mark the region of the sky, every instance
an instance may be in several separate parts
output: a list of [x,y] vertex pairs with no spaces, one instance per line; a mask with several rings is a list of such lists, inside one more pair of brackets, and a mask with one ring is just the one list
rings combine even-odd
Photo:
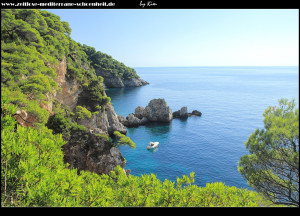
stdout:
[[295,9],[189,9],[62,9],[48,9],[46,10],[60,16],[61,21],[67,21],[72,29],[71,38],[76,41],[94,47],[98,51],[103,52],[130,67],[191,66],[299,66],[299,10]]

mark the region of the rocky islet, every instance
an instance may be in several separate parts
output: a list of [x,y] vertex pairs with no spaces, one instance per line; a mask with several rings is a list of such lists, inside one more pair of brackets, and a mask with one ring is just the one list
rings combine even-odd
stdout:
[[193,110],[192,113],[188,113],[187,108],[187,106],[182,107],[180,110],[174,112],[173,113],[171,108],[169,107],[164,99],[158,98],[160,99],[152,99],[145,108],[141,106],[136,107],[135,112],[130,114],[125,118],[119,114],[118,118],[119,122],[121,122],[124,126],[129,127],[136,127],[140,125],[144,125],[150,122],[171,122],[173,118],[178,118],[183,119],[194,115],[195,116],[201,116],[202,114],[201,112],[197,110]]

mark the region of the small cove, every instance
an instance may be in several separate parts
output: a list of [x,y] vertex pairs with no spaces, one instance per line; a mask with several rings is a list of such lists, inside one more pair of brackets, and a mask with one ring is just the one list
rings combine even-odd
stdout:
[[[125,169],[130,169],[132,175],[155,173],[160,180],[168,179],[172,181],[176,181],[177,176],[187,175],[191,172],[195,172],[195,184],[204,187],[206,183],[223,181],[226,185],[251,189],[239,173],[237,169],[239,158],[248,152],[243,143],[256,128],[263,128],[263,112],[269,106],[277,105],[277,100],[283,97],[290,99],[295,98],[298,107],[298,88],[299,82],[298,67],[162,67],[135,68],[139,76],[151,84],[142,87],[134,88],[121,88],[109,89],[105,91],[111,100],[117,114],[125,117],[134,111],[137,106],[146,106],[152,98],[164,98],[173,111],[179,110],[183,106],[187,106],[189,112],[196,109],[202,112],[202,117],[192,116],[185,120],[175,119],[170,123],[153,123],[135,128],[128,128],[128,135],[136,144],[136,149],[132,149],[128,146],[118,146],[127,162]],[[149,141],[157,141],[161,143],[155,152],[146,150]]]

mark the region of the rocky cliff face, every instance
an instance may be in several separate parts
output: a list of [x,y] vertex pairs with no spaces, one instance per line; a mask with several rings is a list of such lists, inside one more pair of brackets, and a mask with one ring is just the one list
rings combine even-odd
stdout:
[[110,104],[106,104],[98,114],[94,115],[89,119],[80,120],[79,123],[85,126],[89,129],[92,130],[96,133],[112,135],[114,131],[118,131],[121,133],[125,134],[127,133],[127,129],[125,128],[123,124],[121,124],[116,113],[115,112],[113,106]]
[[115,166],[120,165],[121,167],[125,167],[125,160],[117,148],[112,145],[112,143],[95,134],[89,132],[85,132],[78,130],[72,133],[71,137],[67,143],[63,146],[64,154],[64,161],[69,164],[70,168],[77,168],[79,173],[82,170],[88,170],[95,173],[100,174],[109,174],[111,170],[113,170]]
[[[57,91],[53,98],[57,99],[60,103],[64,104],[72,110],[78,105],[78,101],[81,95],[86,95],[83,89],[76,80],[68,77],[67,72],[66,59],[64,58],[62,62],[60,62],[56,68],[57,76],[56,81],[61,90]],[[116,130],[126,135],[127,130],[119,121],[112,105],[110,104],[105,104],[99,113],[94,115],[89,119],[79,121],[79,124],[86,126],[88,129],[98,131],[98,133],[107,134],[112,134]],[[87,108],[90,104],[86,104]]]
[[[109,173],[115,166],[120,165],[121,167],[125,167],[125,161],[118,149],[113,146],[111,142],[102,139],[96,134],[101,134],[112,135],[114,131],[118,131],[126,135],[127,130],[124,125],[120,123],[112,105],[110,104],[105,104],[97,114],[93,114],[90,119],[82,120],[78,121],[78,123],[85,126],[88,130],[87,132],[77,131],[72,131],[71,136],[67,143],[63,148],[64,152],[64,158],[65,162],[69,163],[71,167],[78,168],[78,170],[89,170],[99,174],[104,173]],[[56,72],[57,74],[56,81],[60,89],[55,94],[51,95],[51,99],[55,99],[69,108],[73,111],[78,104],[80,96],[86,94],[86,93],[79,83],[68,75],[66,59],[65,57],[56,67]],[[52,108],[52,103],[48,108],[51,114]],[[86,104],[87,108],[90,104]]]
[[56,81],[61,90],[57,91],[54,97],[56,99],[63,104],[67,106],[72,110],[76,107],[78,100],[79,95],[81,94],[83,90],[77,81],[77,80],[70,78],[68,78],[67,73],[67,67],[66,58],[64,58],[56,67],[56,75],[57,73]]
[[113,88],[132,87],[138,87],[149,84],[149,83],[142,79],[138,78],[127,79],[123,79],[119,77],[114,76],[112,73],[104,70],[97,69],[95,73],[99,76],[101,76],[105,79],[104,80],[105,87],[109,88]]

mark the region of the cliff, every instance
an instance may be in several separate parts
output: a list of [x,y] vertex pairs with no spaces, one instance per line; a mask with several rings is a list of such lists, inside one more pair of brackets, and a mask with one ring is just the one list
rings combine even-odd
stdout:
[[84,44],[82,47],[83,51],[87,54],[88,59],[91,63],[91,65],[95,70],[96,75],[104,78],[103,82],[106,88],[112,88],[133,87],[137,87],[149,84],[149,83],[139,77],[134,69],[129,67],[118,61],[112,58],[112,56],[106,54],[95,50],[95,48],[88,46]]
[[[56,70],[57,76],[56,81],[61,90],[57,91],[53,96],[52,100],[55,99],[60,103],[65,105],[73,111],[77,105],[81,105],[92,109],[91,106],[92,102],[89,101],[90,93],[81,86],[76,79],[68,78],[67,74],[68,72],[65,57],[64,60],[57,65]],[[118,131],[124,134],[128,133],[126,129],[119,121],[113,107],[110,103],[107,103],[102,106],[101,110],[92,115],[91,118],[79,120],[78,124],[83,125],[90,130],[92,130],[103,134],[112,135],[114,131]],[[106,93],[104,91],[102,96],[106,97]]]
[[[119,151],[110,141],[102,139],[96,135],[99,134],[112,135],[114,131],[118,131],[126,135],[127,130],[119,121],[113,107],[110,103],[105,103],[99,111],[91,115],[91,118],[81,119],[77,121],[79,125],[85,126],[89,131],[71,130],[70,137],[66,140],[67,144],[63,146],[64,156],[64,161],[70,165],[70,168],[76,168],[79,170],[87,170],[101,174],[103,173],[108,174],[118,165],[124,168],[125,166],[125,160]],[[57,91],[54,95],[53,99],[67,106],[72,112],[79,105],[85,106],[89,109],[92,109],[92,103],[89,99],[89,92],[79,84],[76,79],[68,78],[67,73],[69,72],[67,69],[65,58],[60,62],[56,68],[57,77],[56,79],[57,83],[61,90]],[[106,96],[105,91],[103,96]]]
[[[63,146],[64,158],[64,162],[69,164],[71,168],[76,168],[79,170],[87,170],[101,174],[103,173],[108,174],[118,165],[124,168],[125,166],[125,160],[117,148],[107,139],[101,138],[101,135],[107,135],[106,137],[113,135],[113,131],[118,131],[124,134],[127,132],[126,128],[120,123],[112,105],[110,103],[102,104],[102,109],[99,111],[92,114],[90,118],[78,120],[78,124],[83,126],[88,129],[84,131],[75,129],[70,129],[69,136],[64,136],[64,139],[67,143]],[[48,101],[47,106],[41,106],[50,113],[50,117],[46,125],[56,133],[65,133],[65,129],[61,131],[56,128],[61,126],[60,122],[55,124],[51,123],[53,116],[57,115],[56,112],[54,103],[59,104],[74,112],[75,109],[79,104],[87,107],[91,110],[91,104],[87,99],[83,100],[88,93],[76,79],[68,77],[68,72],[66,58],[65,58],[55,66],[57,76],[55,80],[59,88],[58,90],[48,95]],[[37,120],[31,113],[23,110],[18,110],[15,117],[20,124],[24,126],[33,126],[32,123]],[[74,123],[74,118],[70,120]],[[103,96],[106,96],[105,91]]]
[[104,81],[103,82],[106,88],[113,88],[132,87],[138,87],[143,86],[149,84],[149,83],[142,79],[138,77],[135,77],[130,79],[126,79],[122,77],[118,76],[115,75],[105,70],[101,69],[96,69],[96,73],[98,76],[102,76],[104,79]]
[[[114,130],[126,134],[126,128],[120,123],[109,98],[106,94],[104,86],[110,82],[115,83],[116,77],[121,80],[114,87],[135,86],[143,86],[146,82],[141,80],[134,69],[129,67],[92,47],[78,43],[71,38],[71,29],[68,23],[60,20],[60,17],[43,10],[9,10],[1,10],[1,97],[5,94],[6,102],[17,108],[13,116],[22,127],[33,127],[37,129],[42,129],[46,126],[51,129],[54,134],[61,134],[67,144],[63,147],[66,162],[72,167],[82,170],[89,170],[99,173],[107,173],[118,165],[125,167],[124,159],[116,147],[109,141],[108,137],[113,136]],[[107,72],[102,75],[102,71]]]

